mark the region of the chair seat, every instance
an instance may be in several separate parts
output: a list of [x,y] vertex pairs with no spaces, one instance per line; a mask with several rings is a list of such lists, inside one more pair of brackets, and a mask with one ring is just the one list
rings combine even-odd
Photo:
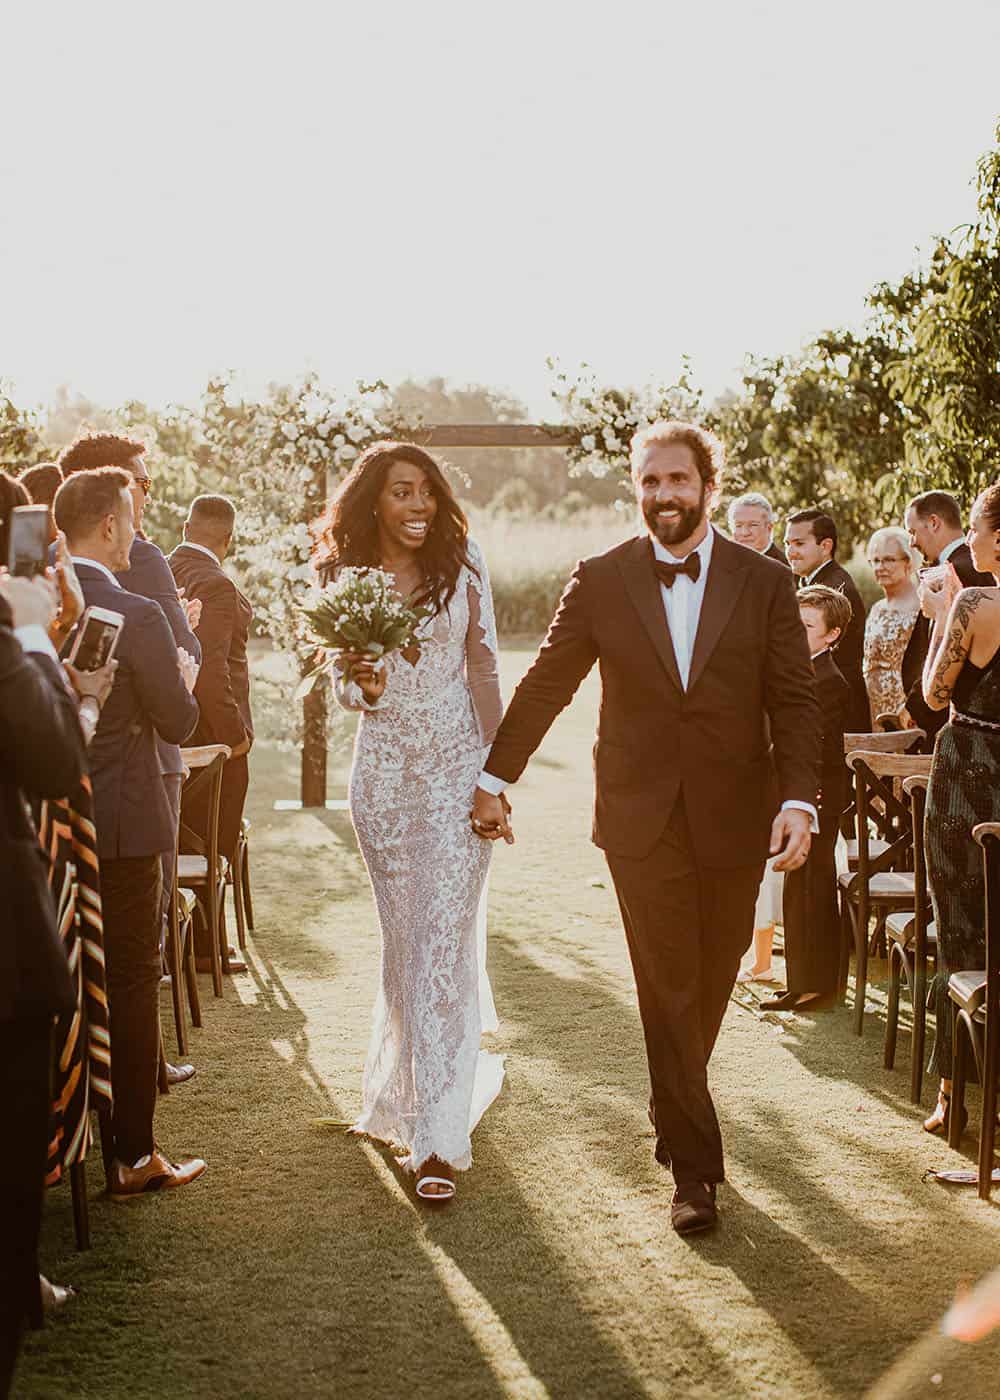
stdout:
[[[899,902],[914,898],[915,891],[914,874],[910,871],[888,871],[876,873],[868,878],[868,894],[870,902]],[[857,872],[844,872],[839,877],[839,884],[846,892],[850,892],[858,880]]]
[[[178,884],[185,887],[199,887],[207,882],[208,876],[208,860],[206,856],[194,854],[180,854],[178,858]],[[220,875],[220,880],[227,870],[227,863],[220,857],[219,861]]]
[[[885,924],[886,931],[894,941],[904,947],[911,946],[915,933],[915,921],[913,913],[908,910],[890,912],[886,917]],[[926,939],[928,948],[936,948],[937,944],[935,923],[931,922],[926,927]]]
[[986,984],[986,971],[969,970],[953,973],[949,979],[948,988],[949,997],[969,1013],[975,1012],[985,1002]]
[[[880,838],[870,839],[868,844],[870,858],[874,859],[889,849],[889,842]],[[859,855],[858,851],[859,843],[857,839],[853,838],[846,841],[847,857],[848,863],[857,866]]]

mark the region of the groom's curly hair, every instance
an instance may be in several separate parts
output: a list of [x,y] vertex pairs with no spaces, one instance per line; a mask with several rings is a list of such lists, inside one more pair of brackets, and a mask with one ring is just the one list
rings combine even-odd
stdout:
[[437,613],[447,606],[454,594],[463,564],[478,574],[468,554],[468,521],[439,465],[429,453],[414,444],[395,441],[373,443],[359,457],[322,514],[310,527],[315,540],[314,562],[325,583],[343,566],[379,566],[377,503],[392,464],[406,462],[425,472],[437,504],[437,511],[419,553],[426,584],[415,603],[421,606],[430,604]]
[[722,442],[710,431],[698,424],[679,420],[659,420],[636,433],[631,440],[630,453],[633,472],[643,451],[651,445],[665,446],[678,443],[690,448],[694,456],[699,474],[707,491],[717,491],[721,486],[725,460],[725,452]]

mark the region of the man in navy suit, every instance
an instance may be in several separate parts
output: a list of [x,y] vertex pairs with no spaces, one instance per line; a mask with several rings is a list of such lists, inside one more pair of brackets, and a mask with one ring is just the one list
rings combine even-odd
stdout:
[[197,673],[195,659],[178,649],[160,605],[122,588],[114,573],[127,570],[135,531],[129,474],[115,467],[73,473],[56,494],[55,520],[66,537],[87,605],[119,611],[126,618],[117,648],[118,670],[90,749],[98,844],[112,1039],[113,1157],[107,1186],[115,1200],[192,1181],[206,1169],[199,1159],[175,1166],[157,1149],[153,1135],[159,1043],[158,992],[161,971],[160,950],[162,874],[160,857],[173,841],[173,820],[161,776],[156,737],[178,745],[187,739],[198,721],[198,707],[192,693]]

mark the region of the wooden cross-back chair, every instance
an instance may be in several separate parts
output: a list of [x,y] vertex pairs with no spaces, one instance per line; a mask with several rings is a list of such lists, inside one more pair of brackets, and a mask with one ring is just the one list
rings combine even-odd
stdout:
[[982,848],[985,883],[985,928],[986,970],[955,971],[950,977],[948,989],[952,1012],[954,1056],[949,1124],[949,1143],[954,1149],[960,1145],[964,1118],[964,1096],[967,1073],[967,1048],[971,1046],[982,1086],[982,1106],[978,1158],[978,1195],[985,1200],[991,1196],[1000,1064],[1000,822],[978,824],[971,833]]
[[[869,923],[873,913],[877,919],[874,939],[881,938],[884,921],[889,912],[913,909],[914,879],[912,868],[912,832],[909,804],[901,790],[902,779],[930,772],[931,756],[864,750],[848,753],[846,761],[854,776],[857,852],[857,868],[839,875],[842,927],[845,933],[840,983],[846,987],[849,941],[853,941],[855,956],[855,1034],[863,1035],[868,962],[870,947]],[[877,839],[881,847],[873,848]]]
[[[222,996],[222,971],[228,971],[228,938],[225,919],[225,896],[227,865],[219,850],[219,819],[223,770],[231,751],[226,745],[208,745],[182,749],[182,758],[190,772],[181,793],[180,850],[178,861],[178,883],[182,890],[190,890],[194,895],[208,935],[214,995]],[[192,829],[185,819],[185,803],[202,790],[207,793],[208,831],[204,835]]]
[[929,963],[937,957],[936,929],[933,922],[927,876],[924,837],[924,820],[929,776],[917,774],[904,779],[903,786],[910,803],[912,836],[914,888],[914,905],[912,911],[893,911],[886,916],[885,928],[889,946],[888,1006],[885,1035],[884,1064],[889,1070],[894,1067],[897,1040],[900,991],[904,981],[910,995],[913,1022],[910,1095],[912,1103],[920,1103],[923,1081],[926,1032],[926,1004]]
[[[844,735],[844,750],[845,756],[855,751],[890,753],[913,753],[921,748],[926,737],[925,731],[918,729],[885,731],[881,730],[869,733],[848,733]],[[856,803],[853,786],[848,807],[843,815],[842,830],[848,833],[846,838],[848,867],[853,870],[857,868],[858,846],[856,834]],[[877,855],[883,851],[887,844],[881,837],[876,837],[870,845],[870,853]]]

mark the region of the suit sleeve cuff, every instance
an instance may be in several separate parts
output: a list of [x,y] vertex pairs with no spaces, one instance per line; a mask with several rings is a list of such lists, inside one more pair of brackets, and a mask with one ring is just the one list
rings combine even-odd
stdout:
[[498,796],[504,792],[507,786],[506,782],[484,770],[481,774],[477,782],[477,786],[491,795]]
[[26,652],[40,653],[48,656],[56,665],[60,665],[59,657],[45,629],[40,624],[30,624],[15,629],[15,635],[22,648]]
[[781,811],[792,810],[798,810],[803,811],[809,814],[811,819],[811,832],[816,835],[820,831],[817,808],[811,804],[795,800],[787,800],[782,805]]

